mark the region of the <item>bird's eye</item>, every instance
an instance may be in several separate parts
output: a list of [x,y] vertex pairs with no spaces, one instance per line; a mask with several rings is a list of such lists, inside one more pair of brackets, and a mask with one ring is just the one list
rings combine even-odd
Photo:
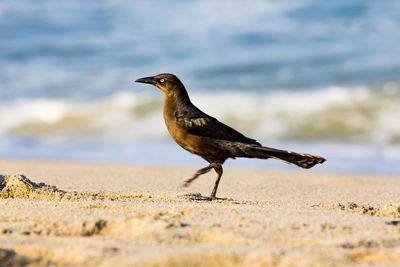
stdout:
[[166,82],[165,81],[165,79],[160,79],[159,81],[162,83]]

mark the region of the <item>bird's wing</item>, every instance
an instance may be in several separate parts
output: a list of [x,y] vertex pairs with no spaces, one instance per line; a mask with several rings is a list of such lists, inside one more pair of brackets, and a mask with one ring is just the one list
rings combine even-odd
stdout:
[[256,140],[247,137],[242,134],[234,129],[220,122],[216,119],[198,110],[194,112],[180,111],[175,112],[175,119],[178,125],[186,130],[190,134],[218,139],[223,140],[253,144],[260,145]]

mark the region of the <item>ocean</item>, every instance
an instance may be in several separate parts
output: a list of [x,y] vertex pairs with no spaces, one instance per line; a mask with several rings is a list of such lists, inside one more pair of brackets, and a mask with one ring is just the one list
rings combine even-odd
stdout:
[[[176,74],[187,87],[193,103],[206,112],[267,146],[318,154],[327,158],[327,162],[314,169],[324,171],[400,175],[400,2],[393,0],[373,1],[359,0],[317,1],[296,0],[276,1],[258,0],[250,1],[149,1],[103,0],[99,1],[1,0],[0,5],[0,157],[5,158],[86,161],[144,164],[202,166],[206,164],[203,160],[182,150],[169,137],[162,118],[162,95],[154,87],[133,83],[137,78],[168,72]],[[239,159],[227,161],[228,166],[298,170],[292,166],[273,161]]]

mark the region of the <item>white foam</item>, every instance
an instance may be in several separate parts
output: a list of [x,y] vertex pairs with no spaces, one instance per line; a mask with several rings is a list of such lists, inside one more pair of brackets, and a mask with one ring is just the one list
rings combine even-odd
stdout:
[[66,113],[68,109],[67,104],[60,101],[50,101],[45,99],[41,99],[27,100],[21,99],[9,104],[4,104],[0,106],[0,129],[6,131],[12,128],[26,123],[35,122],[48,124],[55,123],[61,119]]
[[[385,95],[384,91],[375,91],[364,87],[350,88],[331,87],[324,90],[291,92],[277,90],[265,93],[257,92],[242,92],[222,91],[214,93],[191,92],[191,96],[193,103],[212,116],[252,137],[263,139],[314,139],[365,141],[379,143],[400,142],[400,117],[399,95]],[[13,102],[3,103],[0,107],[0,134],[5,135],[10,134],[36,137],[57,138],[76,138],[85,137],[119,139],[159,139],[167,137],[162,115],[162,97],[142,92],[134,93],[122,91],[108,97],[90,102],[74,102],[70,100],[38,99],[19,99]],[[29,127],[32,123],[35,127]]]

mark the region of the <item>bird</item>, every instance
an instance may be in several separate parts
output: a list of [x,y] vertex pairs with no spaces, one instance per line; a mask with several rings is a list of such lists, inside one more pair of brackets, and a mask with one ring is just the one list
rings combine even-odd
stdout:
[[311,168],[317,164],[321,164],[327,160],[323,157],[306,153],[300,153],[284,150],[263,146],[256,140],[248,137],[197,108],[191,101],[184,85],[175,75],[168,73],[163,73],[153,76],[138,78],[135,82],[153,85],[163,93],[163,115],[166,126],[169,133],[178,145],[189,152],[199,156],[209,163],[207,166],[196,171],[193,176],[184,182],[183,187],[187,187],[200,176],[214,169],[217,174],[216,180],[210,196],[201,196],[199,200],[216,200],[227,199],[217,197],[216,195],[223,172],[222,166],[227,159],[244,158],[273,159],[277,159],[307,169]]

